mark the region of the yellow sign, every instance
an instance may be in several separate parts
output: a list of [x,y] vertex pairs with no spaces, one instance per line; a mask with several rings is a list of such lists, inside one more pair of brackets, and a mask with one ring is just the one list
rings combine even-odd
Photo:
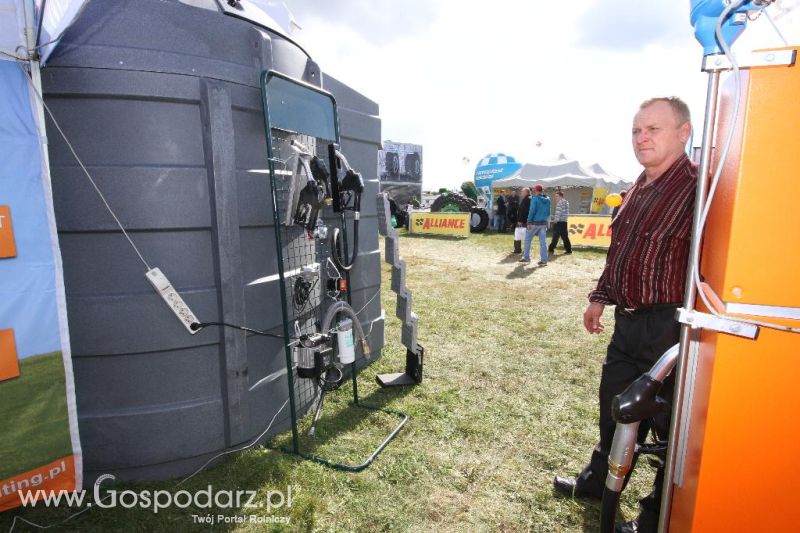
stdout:
[[17,254],[15,244],[13,229],[11,222],[10,208],[7,206],[0,206],[0,258],[5,258],[16,257]]
[[606,196],[608,193],[608,189],[601,187],[595,187],[593,191],[593,198],[591,208],[591,213],[595,214],[600,212],[604,205]]
[[468,237],[470,232],[470,213],[462,213],[440,212],[433,213],[421,212],[412,212],[409,228],[411,233],[422,233],[446,235],[452,235]]
[[611,217],[604,215],[570,215],[568,218],[568,227],[570,242],[575,245],[602,247],[609,247],[611,242]]

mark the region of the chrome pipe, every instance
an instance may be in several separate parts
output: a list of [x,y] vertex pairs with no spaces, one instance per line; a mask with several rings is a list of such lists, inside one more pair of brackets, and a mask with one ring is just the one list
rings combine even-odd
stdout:
[[[710,171],[711,155],[716,119],[720,75],[720,71],[709,72],[700,161],[698,172],[693,224],[683,308],[689,311],[694,310],[697,291],[694,281],[695,269],[700,253],[701,238],[700,215],[704,206]],[[686,369],[691,339],[691,328],[684,323],[681,328],[679,353],[677,359],[673,405],[671,420],[658,528],[659,533],[665,533],[669,526],[669,516],[671,508],[673,478],[675,474],[676,451],[685,387]]]

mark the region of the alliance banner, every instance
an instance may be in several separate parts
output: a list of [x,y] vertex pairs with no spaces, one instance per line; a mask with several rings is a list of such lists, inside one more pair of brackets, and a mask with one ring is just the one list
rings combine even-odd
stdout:
[[470,233],[470,213],[462,213],[440,212],[431,213],[427,212],[412,212],[410,222],[409,229],[411,233],[422,233],[468,237]]
[[611,243],[611,217],[607,215],[570,215],[568,218],[568,227],[569,237],[572,245],[602,247],[608,248]]
[[81,456],[76,413],[73,377],[67,325],[63,277],[48,174],[41,151],[40,132],[37,127],[27,80],[19,66],[14,61],[0,61],[0,459],[0,512],[21,505],[19,491],[75,491],[81,488]]

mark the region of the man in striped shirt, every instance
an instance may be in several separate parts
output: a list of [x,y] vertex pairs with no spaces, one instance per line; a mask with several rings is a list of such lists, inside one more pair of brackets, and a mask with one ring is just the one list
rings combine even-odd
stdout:
[[[601,333],[604,328],[601,318],[605,305],[614,305],[615,327],[602,370],[600,389],[600,438],[589,463],[576,479],[556,477],[554,487],[557,493],[600,499],[608,470],[608,456],[616,427],[610,411],[612,400],[652,366],[667,349],[678,342],[680,328],[674,317],[675,311],[682,303],[685,286],[696,184],[696,169],[683,151],[691,131],[689,108],[680,99],[672,97],[647,100],[641,106],[633,121],[632,138],[634,153],[645,169],[630,189],[612,225],[612,239],[604,270],[595,289],[589,295],[589,304],[583,318],[585,328],[590,333]],[[640,501],[641,511],[636,521],[618,526],[617,531],[656,531],[663,478],[663,467],[657,471],[654,493]],[[669,415],[665,413],[654,423],[660,438],[666,439],[669,426]],[[660,394],[671,401],[673,382],[669,377]],[[642,421],[639,438],[645,437],[649,427],[649,421]]]
[[560,190],[555,192],[557,202],[554,217],[554,223],[551,242],[549,246],[549,253],[553,256],[560,237],[563,242],[566,255],[572,254],[571,243],[569,237],[567,225],[569,210],[569,203],[564,197],[564,193]]

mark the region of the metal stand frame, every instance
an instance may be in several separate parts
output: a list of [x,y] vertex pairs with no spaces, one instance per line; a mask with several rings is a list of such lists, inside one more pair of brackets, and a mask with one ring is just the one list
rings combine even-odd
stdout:
[[[327,140],[338,144],[339,140],[338,122],[335,99],[331,94],[319,88],[294,79],[274,71],[265,71],[261,77],[262,100],[264,109],[267,150],[277,258],[283,323],[284,347],[286,363],[292,438],[292,449],[277,448],[278,449],[338,470],[350,472],[358,472],[368,467],[383,450],[397,435],[409,419],[408,415],[398,411],[371,406],[360,402],[358,394],[356,362],[351,363],[353,395],[353,406],[362,410],[377,411],[401,417],[401,421],[395,428],[363,463],[356,465],[343,464],[319,456],[302,452],[299,443],[297,420],[297,408],[295,400],[295,389],[291,347],[292,341],[289,331],[288,301],[286,292],[286,271],[283,254],[283,247],[275,165],[279,160],[274,158],[267,91],[268,80],[273,77],[284,79],[330,99],[333,106],[336,139]],[[347,235],[345,215],[342,211],[340,221],[344,248],[347,249]],[[347,300],[350,304],[350,275],[346,270],[345,275],[348,287]]]
[[406,363],[405,372],[384,374],[380,374],[376,375],[376,382],[382,387],[386,388],[391,387],[417,385],[422,383],[424,355],[424,349],[421,345],[417,344],[417,349],[414,351],[407,349],[406,354]]

